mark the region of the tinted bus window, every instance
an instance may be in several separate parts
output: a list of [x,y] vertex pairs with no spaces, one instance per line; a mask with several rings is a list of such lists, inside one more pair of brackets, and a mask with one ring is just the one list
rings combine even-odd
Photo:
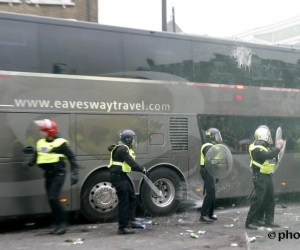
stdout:
[[223,141],[232,151],[248,153],[248,149],[249,145],[253,142],[254,138],[254,133],[257,128],[261,125],[265,125],[269,127],[273,141],[273,146],[275,146],[275,141],[276,131],[278,127],[281,127],[283,132],[283,139],[287,141],[286,144],[286,150],[300,150],[300,120],[293,118],[265,117],[255,117],[233,116],[199,115],[198,118],[199,125],[202,136],[204,136],[203,130],[204,131],[212,127],[219,129],[221,133]]
[[280,88],[299,88],[300,84],[300,53],[298,52],[281,51],[277,50],[255,48],[253,54],[251,70],[252,70],[253,85],[256,86],[279,87]]
[[119,138],[119,134],[122,130],[127,129],[131,129],[136,133],[137,137],[137,145],[138,147],[134,150],[136,154],[147,153],[148,140],[147,123],[147,116],[137,116],[115,115],[76,115],[76,124],[73,125],[76,126],[76,137],[72,140],[76,140],[77,148],[77,155],[98,155],[109,154],[108,147],[113,144],[116,144]]
[[45,73],[66,74],[89,75],[106,75],[106,74],[123,72],[123,66],[121,44],[121,35],[117,33],[102,31],[94,29],[88,29],[69,27],[64,26],[46,25],[42,24],[39,28],[40,36],[41,72]]
[[249,84],[248,79],[244,77],[244,69],[240,69],[232,54],[235,48],[234,45],[211,43],[203,42],[193,42],[193,53],[195,80],[197,82],[213,83],[226,84]]
[[19,21],[1,20],[0,31],[0,70],[16,71],[27,72],[39,72],[38,61],[38,55],[37,50],[38,46],[37,31],[37,25],[33,23],[23,22]]
[[139,76],[146,79],[174,80],[191,81],[193,80],[191,47],[191,42],[184,40],[164,38],[154,37],[141,35],[123,34],[125,68],[126,74],[134,76]]

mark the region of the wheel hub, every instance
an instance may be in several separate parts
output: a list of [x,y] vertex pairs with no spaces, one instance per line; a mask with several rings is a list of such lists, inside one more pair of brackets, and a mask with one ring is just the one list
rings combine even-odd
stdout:
[[160,178],[162,179],[159,179],[154,183],[157,188],[162,192],[163,196],[164,197],[160,197],[155,194],[155,193],[151,191],[151,198],[154,203],[159,207],[166,207],[171,204],[175,197],[176,192],[175,191],[175,187],[172,182],[168,179],[164,178]]
[[97,184],[91,189],[90,193],[89,200],[91,207],[97,211],[98,212],[109,212],[111,211],[117,206],[118,202],[118,198],[116,194],[116,190],[112,185],[111,183],[107,182],[102,182]]

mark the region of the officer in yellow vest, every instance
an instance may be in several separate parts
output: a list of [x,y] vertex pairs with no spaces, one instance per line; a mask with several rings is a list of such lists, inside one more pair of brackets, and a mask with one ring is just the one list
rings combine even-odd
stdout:
[[[276,142],[276,148],[271,151],[270,146],[272,140],[270,132],[265,126],[260,126],[255,132],[255,140],[249,147],[249,152],[251,160],[250,162],[250,166],[253,170],[253,179],[255,194],[252,198],[250,208],[246,220],[245,227],[249,229],[256,229],[260,226],[273,227],[280,227],[280,225],[274,223],[275,202],[274,193],[274,189],[272,180],[272,176],[278,155],[284,143],[282,139]],[[264,214],[264,218],[257,218],[261,216],[261,210]]]
[[119,218],[119,223],[118,234],[133,234],[136,232],[131,228],[143,228],[140,224],[136,222],[135,218],[136,206],[136,196],[133,188],[127,175],[131,170],[141,172],[148,175],[148,174],[145,168],[140,166],[135,160],[135,154],[132,147],[137,145],[137,141],[136,134],[131,130],[125,130],[120,133],[120,139],[117,145],[111,145],[108,149],[111,153],[109,168],[111,175],[111,181],[113,185],[116,189],[119,202],[119,210],[118,214]]
[[38,141],[36,145],[36,151],[32,159],[24,164],[24,166],[33,166],[36,164],[45,171],[45,185],[48,201],[57,226],[49,234],[60,235],[65,233],[67,228],[67,220],[66,215],[59,198],[61,190],[65,180],[66,169],[65,158],[67,157],[71,165],[71,185],[78,183],[78,166],[74,155],[69,146],[69,142],[65,139],[59,137],[57,133],[58,130],[56,122],[48,119],[34,121],[39,128],[41,135],[43,138]]
[[205,133],[206,135],[207,143],[203,144],[200,151],[200,173],[202,178],[204,182],[204,188],[205,196],[201,210],[201,215],[199,221],[204,222],[210,223],[217,219],[217,215],[214,215],[215,199],[215,178],[209,174],[205,167],[205,158],[208,151],[212,146],[222,141],[222,139],[221,134],[219,130],[215,128],[209,128]]

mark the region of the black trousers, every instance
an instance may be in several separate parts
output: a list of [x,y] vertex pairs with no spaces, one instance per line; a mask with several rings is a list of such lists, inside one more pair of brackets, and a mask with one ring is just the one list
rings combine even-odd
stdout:
[[134,192],[133,187],[131,186],[129,178],[125,174],[121,173],[111,173],[111,180],[112,184],[116,189],[119,202],[118,207],[119,210],[118,213],[119,229],[123,229],[128,226],[129,220],[135,221],[136,205],[136,196]]
[[204,200],[201,210],[201,215],[204,216],[212,216],[214,212],[215,202],[216,197],[215,194],[215,179],[209,174],[205,168],[201,168],[200,173],[202,178],[204,182],[205,197]]
[[66,223],[67,219],[66,218],[66,214],[60,202],[60,194],[65,178],[65,174],[63,173],[56,173],[52,175],[46,175],[45,184],[46,191],[49,204],[53,215],[55,220],[55,224],[58,225],[65,223]]
[[270,223],[274,222],[275,204],[274,188],[272,179],[272,175],[268,174],[256,173],[253,180],[254,184],[255,195],[252,197],[251,202],[250,208],[246,220],[246,224],[255,223],[255,221],[264,219],[266,223]]

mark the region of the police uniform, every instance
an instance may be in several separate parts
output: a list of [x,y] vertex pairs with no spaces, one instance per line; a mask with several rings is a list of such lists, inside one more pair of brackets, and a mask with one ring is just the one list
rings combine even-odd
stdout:
[[113,185],[116,189],[119,202],[118,207],[119,205],[118,217],[119,215],[119,227],[118,234],[129,234],[135,232],[129,228],[142,228],[139,224],[135,222],[136,202],[136,196],[127,174],[133,171],[143,172],[143,168],[135,160],[135,154],[131,147],[127,145],[120,141],[117,145],[111,145],[108,149],[111,153],[109,169],[111,174],[111,181]]
[[37,142],[36,149],[34,156],[28,163],[29,166],[32,166],[36,164],[46,172],[44,173],[45,179],[45,185],[48,201],[55,219],[56,227],[53,231],[49,233],[56,234],[61,234],[65,233],[66,229],[67,220],[65,212],[60,202],[60,198],[59,198],[62,187],[65,180],[66,169],[65,158],[67,157],[71,165],[71,170],[72,174],[71,185],[77,183],[78,179],[78,166],[74,154],[70,149],[68,140],[54,136],[45,139],[41,139]]
[[206,143],[201,146],[200,166],[201,167],[200,172],[201,176],[204,182],[204,188],[205,196],[201,210],[201,214],[200,221],[207,222],[212,222],[217,217],[213,217],[215,204],[215,179],[209,174],[205,168],[205,158],[206,154],[208,151],[213,145],[212,143]]
[[268,145],[259,139],[250,145],[249,149],[250,159],[251,157],[250,165],[253,169],[253,179],[255,194],[252,198],[250,208],[247,216],[246,223],[246,228],[255,229],[259,226],[279,227],[279,225],[275,224],[274,221],[275,201],[274,194],[274,189],[272,180],[272,176],[276,162],[276,159],[281,149],[276,148],[272,150],[267,146]]

